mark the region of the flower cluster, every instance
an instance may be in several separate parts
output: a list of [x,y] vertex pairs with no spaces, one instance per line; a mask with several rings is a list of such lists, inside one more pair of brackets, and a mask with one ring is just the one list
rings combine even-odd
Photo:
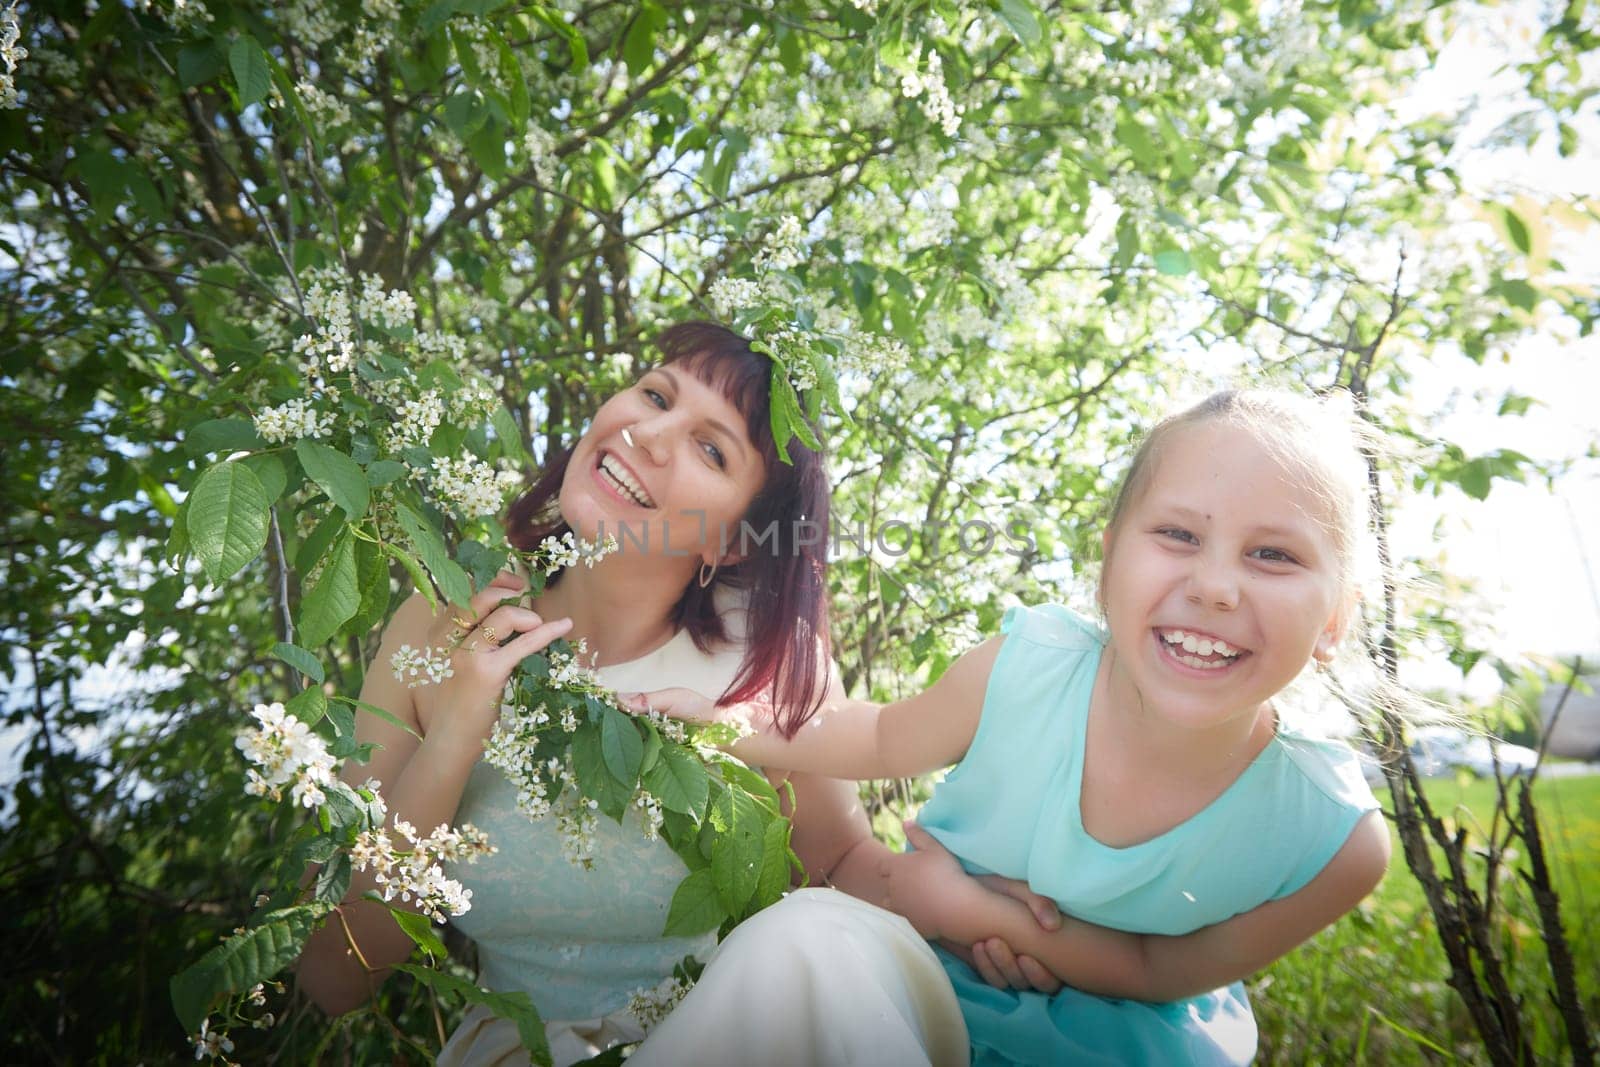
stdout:
[[803,235],[799,219],[793,215],[784,215],[775,230],[765,236],[762,247],[756,254],[755,263],[758,270],[788,270],[804,260],[804,250],[802,244]]
[[269,444],[281,444],[298,439],[325,437],[332,433],[336,420],[334,413],[315,411],[309,398],[297,397],[277,406],[264,408],[255,414],[252,421],[257,434]]
[[425,838],[419,838],[414,826],[397,817],[393,822],[394,830],[410,848],[397,848],[388,831],[381,829],[362,831],[351,850],[352,867],[361,872],[370,868],[385,901],[398,897],[403,902],[415,901],[417,908],[439,923],[470,910],[472,893],[458,882],[445,876],[442,863],[472,862],[498,850],[488,842],[487,836],[469,824],[464,824],[458,832],[443,823]]
[[437,390],[427,390],[414,397],[396,398],[397,413],[394,420],[384,433],[386,446],[396,451],[408,446],[425,446],[443,419],[445,412],[445,404],[442,394]]
[[449,651],[443,648],[430,648],[414,649],[408,644],[402,644],[391,657],[391,668],[396,680],[406,680],[408,688],[440,683],[454,674]]
[[[901,78],[901,93],[907,98],[919,98],[919,108],[928,120],[938,125],[946,136],[954,136],[959,131],[961,109],[953,100],[946,85],[942,70],[942,60],[938,52],[930,50],[922,70],[907,72]],[[914,52],[913,63],[918,58]]]
[[351,111],[346,103],[333,94],[323,89],[310,80],[303,80],[294,87],[312,122],[319,127],[330,128],[348,125],[352,119]]
[[553,188],[556,183],[556,142],[553,135],[537,125],[531,125],[523,138],[523,145],[528,157],[528,165],[532,169],[537,184],[546,188]]
[[796,392],[804,392],[815,387],[818,381],[817,357],[806,337],[792,326],[781,326],[764,332],[760,339],[752,343],[752,349],[768,354],[785,371]]
[[634,991],[630,998],[627,1009],[643,1029],[648,1031],[668,1015],[692,988],[692,983],[674,974],[666,978],[654,988],[642,987]]
[[269,796],[275,801],[282,800],[282,787],[293,781],[292,796],[295,802],[309,808],[317,807],[327,799],[323,788],[332,785],[335,761],[322,738],[313,733],[305,722],[289,714],[282,703],[257,704],[252,714],[260,725],[241,731],[235,743],[248,760],[257,765],[248,771],[247,792],[257,796]]
[[716,315],[723,319],[731,319],[739,312],[755,305],[763,298],[762,287],[754,280],[742,278],[722,277],[712,283],[707,294],[707,299]]
[[15,87],[15,73],[19,63],[29,55],[28,50],[20,45],[21,32],[15,2],[0,14],[0,60],[4,65],[4,71],[0,73],[0,108],[16,108],[20,106],[20,99]]
[[516,471],[506,470],[498,471],[469,453],[463,453],[460,458],[436,457],[429,479],[434,494],[467,519],[500,512],[506,493],[521,484],[522,478]]
[[617,551],[619,546],[615,538],[609,534],[600,541],[590,542],[578,538],[569,530],[560,538],[546,537],[532,555],[534,563],[548,575],[580,563],[590,568],[608,555]]

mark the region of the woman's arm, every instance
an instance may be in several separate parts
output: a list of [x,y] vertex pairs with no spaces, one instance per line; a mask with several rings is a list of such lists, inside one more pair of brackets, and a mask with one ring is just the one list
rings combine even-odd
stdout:
[[[1211,991],[1256,973],[1353,909],[1381,880],[1390,854],[1390,838],[1380,812],[1371,812],[1359,821],[1337,854],[1312,881],[1292,895],[1199,930],[1176,936],[1131,934],[1064,917],[1058,931],[1042,931],[1021,903],[971,888],[958,861],[921,828],[908,826],[908,836],[922,865],[897,871],[911,881],[940,885],[940,905],[934,922],[938,935],[960,943],[980,943],[997,936],[1011,949],[1029,954],[1072,987],[1099,995],[1149,1001],[1170,1001]],[[927,890],[907,884],[906,891],[921,894]],[[893,883],[890,894],[900,893],[899,883]]]
[[708,698],[687,689],[669,689],[646,694],[621,694],[622,702],[638,711],[650,707],[670,716],[692,722],[730,721],[751,727],[753,732],[732,745],[730,751],[744,761],[759,766],[851,779],[911,777],[947,766],[963,757],[977,728],[989,676],[1003,639],[997,636],[965,654],[929,689],[906,700],[884,705],[847,698],[836,685],[813,718],[788,740],[771,728],[771,709],[750,703],[716,708]]
[[[443,605],[437,619],[424,597],[414,595],[395,613],[362,688],[361,699],[391,712],[422,739],[374,715],[357,716],[357,741],[378,744],[368,765],[346,764],[340,775],[352,785],[376,777],[392,821],[402,818],[424,833],[453,820],[468,778],[498,714],[499,694],[519,658],[543,647],[571,625],[564,620],[546,623],[528,609],[496,606],[500,600],[521,590],[525,582],[504,574],[472,599],[470,619],[493,623],[501,636],[519,634],[502,648],[491,648],[486,640],[477,652],[457,651],[453,663],[457,674],[442,685],[411,691],[389,668],[390,657],[403,644],[418,648],[443,644],[460,609]],[[356,872],[340,909],[308,941],[299,962],[299,984],[330,1015],[352,1010],[370,997],[392,966],[408,958],[415,944],[396,924],[385,905],[361,899],[362,894],[377,887],[370,873]],[[414,696],[427,693],[429,707],[420,710]]]

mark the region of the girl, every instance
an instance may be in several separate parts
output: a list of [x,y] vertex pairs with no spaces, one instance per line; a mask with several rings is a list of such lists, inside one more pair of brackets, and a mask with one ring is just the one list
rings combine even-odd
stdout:
[[[708,956],[712,939],[661,937],[673,891],[686,871],[666,843],[646,840],[640,825],[595,821],[592,871],[567,861],[556,816],[533,822],[516,810],[514,786],[481,759],[506,680],[520,659],[562,635],[599,650],[601,680],[614,687],[691,686],[738,700],[767,692],[791,711],[782,728],[792,733],[818,704],[818,635],[826,635],[823,550],[798,536],[741,560],[707,531],[775,523],[783,537],[803,515],[827,520],[827,484],[819,454],[795,446],[791,465],[776,456],[767,404],[774,365],[734,332],[706,322],[671,327],[659,341],[666,360],[602,406],[583,435],[509,511],[509,538],[525,549],[571,530],[592,541],[604,530],[619,534],[624,548],[591,568],[568,568],[526,606],[500,603],[526,586],[520,578],[503,574],[469,604],[433,612],[420,594],[405,602],[387,627],[376,663],[387,666],[396,648],[455,645],[452,677],[439,685],[410,689],[381,665],[368,672],[362,694],[415,730],[420,739],[374,716],[360,717],[357,736],[381,746],[367,766],[346,768],[353,779],[379,778],[390,812],[422,828],[469,821],[487,832],[499,853],[451,873],[473,892],[472,907],[455,924],[477,944],[481,984],[497,991],[526,991],[540,1010],[556,1065],[644,1036],[636,993],[657,991],[684,955]],[[967,1047],[958,1010],[937,960],[904,920],[836,892],[807,891],[760,953],[770,960],[818,926],[849,933],[864,963],[837,985],[848,1011],[787,1013],[794,1023],[883,1063],[964,1063]],[[372,881],[358,874],[339,916],[313,936],[301,960],[300,983],[325,1010],[342,1013],[365,1002],[390,965],[409,957],[412,945],[383,907],[359,899]],[[797,775],[793,846],[812,877],[855,893],[880,892],[882,864],[899,862],[871,837],[852,784]],[[513,1024],[474,1008],[440,1054],[440,1064],[527,1064]],[[715,1047],[731,1030],[694,1034],[687,1048],[653,1050],[657,1062],[741,1062],[749,1047]],[[1054,910],[1018,885],[995,887],[1049,916]]]
[[[974,1063],[1247,1063],[1254,1055],[1257,1034],[1241,982],[1353,908],[1379,882],[1388,860],[1389,836],[1351,749],[1295,729],[1283,693],[1308,664],[1329,661],[1355,608],[1354,559],[1364,524],[1366,476],[1351,415],[1309,400],[1263,392],[1226,392],[1159,423],[1139,448],[1102,537],[1105,559],[1099,591],[1103,628],[1055,605],[1011,610],[998,635],[965,655],[929,691],[886,707],[831,696],[820,715],[790,739],[760,727],[733,747],[734,754],[760,765],[861,778],[915,776],[957,762],[909,831],[916,864],[883,871],[889,902],[929,938],[979,945],[968,962],[940,952],[968,1023]],[[942,881],[958,861],[967,870],[1025,879],[1069,915],[1057,931],[1040,930],[1013,901],[975,896],[969,884]],[[743,704],[714,710],[706,699],[680,690],[631,699],[683,718],[766,722],[765,709]],[[1035,972],[1038,963],[1070,985],[1053,994],[993,988],[982,981]],[[1001,936],[1031,961],[982,940]]]

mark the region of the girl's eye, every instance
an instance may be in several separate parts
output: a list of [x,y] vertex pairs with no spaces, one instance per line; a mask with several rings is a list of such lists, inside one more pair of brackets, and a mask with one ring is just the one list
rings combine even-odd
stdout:
[[641,387],[644,394],[651,403],[663,410],[667,410],[668,404],[664,396],[654,389],[647,387]]
[[1255,550],[1251,553],[1254,557],[1263,561],[1273,563],[1295,564],[1299,561],[1285,550],[1269,547],[1263,547]]
[[1156,530],[1157,534],[1163,537],[1191,544],[1197,544],[1198,540],[1193,534],[1183,528],[1166,527]]
[[726,465],[726,460],[724,455],[715,443],[708,441],[702,442],[702,448],[704,452],[716,465],[720,469],[725,469]]

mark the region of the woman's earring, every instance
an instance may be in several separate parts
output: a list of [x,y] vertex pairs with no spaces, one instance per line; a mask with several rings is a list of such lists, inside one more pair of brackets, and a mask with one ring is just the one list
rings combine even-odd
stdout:
[[621,431],[621,435],[626,444],[631,448],[635,447],[630,428],[625,426]]
[[714,579],[718,564],[710,564],[708,569],[708,565],[703,561],[700,568],[698,579],[699,586],[703,589],[708,587]]

